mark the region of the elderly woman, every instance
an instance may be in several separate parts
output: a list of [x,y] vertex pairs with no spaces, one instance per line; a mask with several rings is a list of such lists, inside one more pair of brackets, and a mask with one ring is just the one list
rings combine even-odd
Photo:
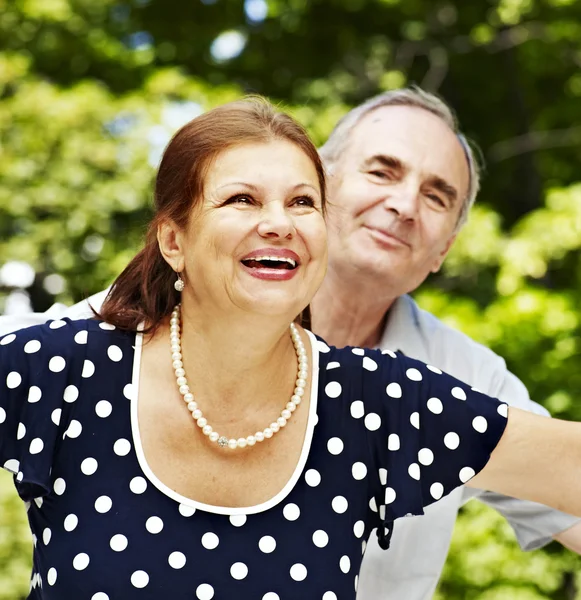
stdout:
[[26,502],[34,541],[34,568],[30,599],[112,600],[237,598],[270,600],[354,598],[362,554],[373,529],[386,547],[396,518],[421,511],[463,482],[547,503],[581,513],[581,476],[567,476],[581,455],[578,426],[512,411],[507,425],[507,407],[436,369],[392,352],[332,348],[296,324],[323,278],[326,266],[325,179],[318,153],[300,126],[262,101],[235,102],[202,115],[184,127],[170,142],[158,171],[155,194],[156,212],[145,246],[117,280],[97,320],[55,321],[0,338],[0,464],[15,474],[15,487]]

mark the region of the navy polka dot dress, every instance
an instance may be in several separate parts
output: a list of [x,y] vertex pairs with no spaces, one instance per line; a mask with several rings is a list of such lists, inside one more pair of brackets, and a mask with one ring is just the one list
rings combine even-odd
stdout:
[[256,506],[235,509],[205,505],[182,496],[167,487],[151,472],[144,457],[136,423],[141,336],[124,332],[98,320],[55,321],[0,338],[0,465],[14,473],[16,489],[27,505],[34,546],[30,600],[160,600],[203,600],[236,598],[266,600],[354,600],[359,570],[368,537],[375,534],[386,548],[396,518],[423,513],[423,508],[468,480],[484,466],[506,426],[507,406],[487,397],[434,368],[398,354],[354,348],[334,349],[310,334],[313,350],[313,388],[306,439],[296,470],[284,489],[269,501]]

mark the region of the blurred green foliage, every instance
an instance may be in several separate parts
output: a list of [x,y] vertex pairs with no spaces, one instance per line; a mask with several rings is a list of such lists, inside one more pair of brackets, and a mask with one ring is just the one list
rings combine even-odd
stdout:
[[[580,318],[581,290],[581,127],[577,124],[581,102],[581,3],[570,0],[266,0],[100,0],[0,0],[0,266],[13,259],[28,262],[36,271],[35,283],[27,290],[37,311],[57,300],[70,303],[107,286],[137,249],[150,212],[152,176],[162,148],[177,127],[203,110],[253,91],[267,94],[289,109],[321,144],[340,116],[352,105],[377,92],[415,82],[440,93],[457,108],[465,131],[481,146],[488,167],[479,201],[439,275],[432,277],[416,295],[423,306],[504,356],[510,367],[555,416],[581,420]],[[521,553],[508,526],[500,517],[476,503],[469,504],[461,515],[437,600],[568,600],[579,598],[581,559],[555,545],[531,554]],[[23,506],[12,490],[9,475],[0,475],[0,600],[16,600],[27,596],[31,545]],[[215,49],[226,31],[242,51],[229,59]],[[0,312],[11,289],[0,287]]]

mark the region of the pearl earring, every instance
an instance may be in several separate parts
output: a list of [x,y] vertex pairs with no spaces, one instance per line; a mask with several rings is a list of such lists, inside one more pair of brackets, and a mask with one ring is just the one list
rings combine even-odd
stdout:
[[180,273],[177,273],[177,279],[174,283],[174,287],[176,291],[181,292],[183,291],[185,287],[185,283],[181,277]]

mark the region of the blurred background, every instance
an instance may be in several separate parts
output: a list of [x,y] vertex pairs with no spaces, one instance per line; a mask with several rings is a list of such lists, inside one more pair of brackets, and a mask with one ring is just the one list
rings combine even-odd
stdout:
[[[107,286],[138,248],[150,211],[152,176],[166,142],[177,128],[206,109],[251,92],[269,96],[305,124],[317,143],[322,143],[340,116],[355,104],[376,93],[414,83],[443,96],[456,109],[464,132],[481,147],[486,170],[479,200],[442,273],[428,281],[416,295],[421,305],[501,354],[537,399],[557,417],[581,420],[581,1],[571,0],[108,0],[0,0],[0,315],[46,309],[55,302],[72,303]],[[581,559],[553,544],[535,553],[521,554],[508,525],[494,513],[472,502],[461,516],[437,600],[569,600],[581,597]],[[31,545],[23,507],[13,491],[9,475],[0,473],[0,600],[20,600],[28,594]]]

